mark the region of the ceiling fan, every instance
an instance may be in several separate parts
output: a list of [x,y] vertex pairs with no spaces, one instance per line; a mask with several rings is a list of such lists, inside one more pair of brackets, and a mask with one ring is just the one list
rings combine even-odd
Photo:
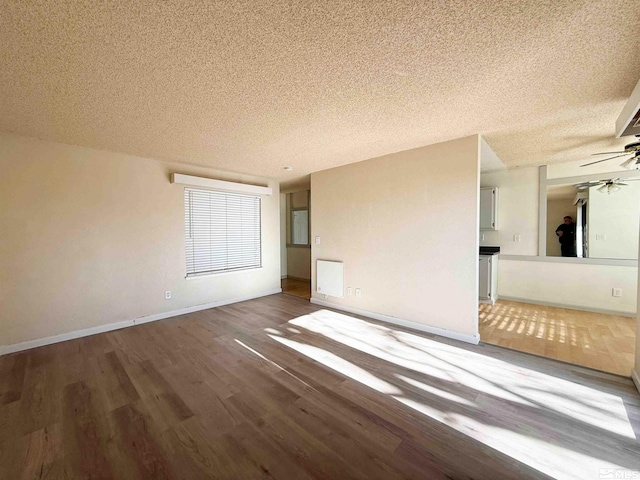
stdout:
[[[575,184],[574,186],[579,192],[587,190],[592,187],[600,185],[600,187],[596,189],[602,193],[610,194],[617,191],[621,190],[621,187],[629,185],[622,182],[620,178],[614,178],[608,179],[586,182]],[[640,180],[640,179],[625,179],[625,181],[636,181]]]
[[[640,168],[640,141],[636,141],[625,146],[623,151],[611,152],[604,152],[593,154],[594,155],[607,155],[616,154],[614,156],[588,163],[579,166],[583,167],[591,165],[613,159],[629,155],[633,156],[625,161],[619,166],[630,169]],[[636,135],[637,138],[640,138],[640,135]]]

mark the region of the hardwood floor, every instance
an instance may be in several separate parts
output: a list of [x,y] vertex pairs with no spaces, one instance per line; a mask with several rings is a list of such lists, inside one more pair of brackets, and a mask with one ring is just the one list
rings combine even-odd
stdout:
[[46,478],[165,479],[243,478],[296,479],[441,479],[599,478],[611,470],[631,474],[640,469],[640,397],[630,380],[486,345],[474,346],[416,333],[377,322],[318,308],[295,296],[276,295],[0,357],[0,479]]
[[517,302],[498,300],[495,305],[480,304],[479,329],[481,341],[517,350],[626,376],[630,376],[635,361],[636,329],[636,322],[635,318],[529,304]]
[[302,298],[307,299],[311,299],[311,281],[307,280],[291,278],[286,278],[281,280],[281,285],[283,293],[296,296]]

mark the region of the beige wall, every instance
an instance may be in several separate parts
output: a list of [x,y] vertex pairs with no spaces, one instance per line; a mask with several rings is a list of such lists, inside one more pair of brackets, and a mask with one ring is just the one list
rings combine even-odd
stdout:
[[292,278],[307,279],[307,280],[311,278],[311,248],[301,247],[287,247],[287,276]]
[[403,152],[312,174],[311,179],[312,238],[321,237],[321,245],[312,244],[312,296],[322,300],[315,290],[315,264],[318,259],[344,261],[345,287],[362,288],[362,297],[348,296],[341,298],[329,297],[329,301],[340,306],[355,308],[473,336],[478,332],[477,306],[479,139],[478,135]]
[[[279,241],[279,204],[278,183],[270,182],[275,195],[262,198],[263,269],[185,280],[184,223],[183,186],[170,184],[170,172],[207,176],[225,180],[264,183],[261,179],[229,174],[96,150],[9,136],[0,136],[0,169],[3,183],[0,193],[0,344],[7,345],[204,304],[257,295],[279,288],[280,268]],[[172,290],[172,298],[165,301],[164,290]]]
[[[305,279],[309,280],[311,277],[311,247],[295,247],[289,246],[286,253],[287,257],[287,276],[292,278]],[[290,242],[291,236],[291,208],[298,208],[309,207],[309,190],[305,190],[288,193],[287,196],[286,222],[287,228],[286,234],[287,236],[287,242]],[[309,218],[310,225],[312,220],[310,216]]]
[[286,194],[281,193],[280,196],[280,260],[281,264],[280,271],[281,278],[285,278],[287,275],[287,245],[286,247],[287,239],[287,207]]
[[577,219],[577,207],[573,203],[573,197],[550,200],[547,201],[547,227],[546,238],[547,236],[546,252],[547,256],[554,256],[558,257],[562,255],[559,239],[555,232],[559,225],[563,223],[564,216],[571,216],[575,222]]

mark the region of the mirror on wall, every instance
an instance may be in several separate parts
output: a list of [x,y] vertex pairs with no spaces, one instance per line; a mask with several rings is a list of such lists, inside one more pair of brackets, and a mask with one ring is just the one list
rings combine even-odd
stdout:
[[287,237],[288,239],[287,246],[294,247],[306,247],[310,248],[310,217],[309,213],[310,201],[310,191],[305,190],[287,194],[287,208],[289,212],[289,218],[287,224]]
[[580,258],[625,259],[633,260],[638,259],[638,245],[640,225],[640,173],[639,176],[621,179],[617,182],[612,179],[579,183],[556,183],[547,187],[546,256],[571,256]]

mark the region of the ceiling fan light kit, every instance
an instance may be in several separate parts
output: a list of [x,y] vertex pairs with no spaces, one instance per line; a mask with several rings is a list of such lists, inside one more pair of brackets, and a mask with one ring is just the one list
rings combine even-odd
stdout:
[[615,192],[621,190],[621,187],[614,183],[605,183],[607,184],[603,185],[597,189],[599,192],[604,193],[611,194],[611,192]]
[[[596,181],[592,181],[575,184],[574,187],[578,192],[583,192],[588,190],[592,187],[598,187],[597,190],[601,193],[605,193],[609,194],[614,193],[621,190],[623,186],[628,186],[628,183],[622,183],[620,178],[611,178],[613,179],[608,179]],[[640,178],[628,178],[624,181],[636,181],[640,180]]]

